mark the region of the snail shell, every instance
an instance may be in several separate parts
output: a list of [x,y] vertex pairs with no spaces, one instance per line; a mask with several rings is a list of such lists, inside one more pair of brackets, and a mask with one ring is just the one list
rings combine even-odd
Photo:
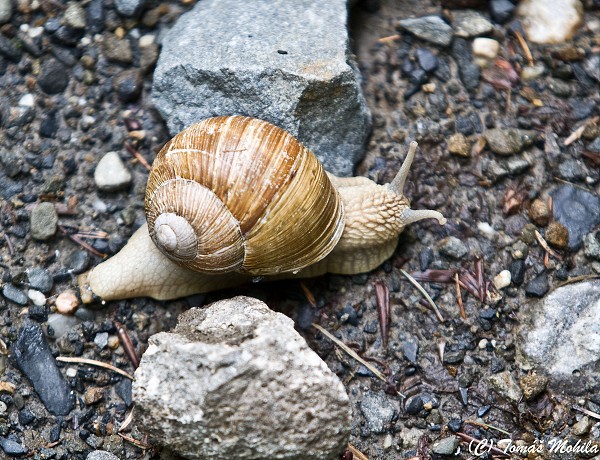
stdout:
[[181,266],[207,274],[234,271],[258,276],[297,271],[322,259],[335,247],[344,230],[344,212],[339,196],[316,157],[289,133],[267,122],[243,116],[226,116],[206,119],[184,130],[167,143],[158,154],[148,181],[145,200],[145,208],[150,236],[161,252]]

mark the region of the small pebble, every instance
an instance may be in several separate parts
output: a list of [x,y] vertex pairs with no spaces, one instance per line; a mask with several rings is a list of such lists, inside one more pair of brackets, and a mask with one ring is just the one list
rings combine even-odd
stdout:
[[530,401],[532,400],[544,391],[548,383],[548,379],[544,376],[539,375],[535,374],[531,374],[521,378],[519,383],[522,390],[525,400]]
[[546,230],[545,234],[545,238],[548,243],[552,246],[558,249],[563,249],[567,247],[568,242],[569,238],[569,234],[568,230],[565,226],[558,222],[554,221],[549,224]]
[[60,313],[51,313],[48,318],[48,327],[52,329],[53,333],[52,338],[57,339],[61,337],[73,329],[77,325],[81,323],[81,320],[75,316],[59,314]]
[[438,441],[433,444],[432,451],[434,454],[441,455],[449,456],[454,454],[454,453],[458,447],[459,443],[459,438],[455,436],[449,436]]
[[30,108],[34,107],[35,103],[34,95],[30,94],[26,94],[20,98],[17,104],[21,107],[26,107]]
[[34,303],[34,305],[40,306],[44,306],[46,302],[46,298],[44,294],[41,292],[33,289],[29,289],[27,293],[28,298]]
[[511,278],[512,282],[516,285],[520,285],[524,282],[525,268],[526,268],[524,260],[516,260],[511,262],[510,269]]
[[451,26],[446,23],[440,16],[425,16],[424,17],[403,19],[399,21],[399,25],[403,28],[419,38],[432,43],[443,46],[448,46],[452,40],[453,32]]
[[544,74],[546,69],[543,63],[537,63],[532,66],[525,66],[521,71],[521,78],[525,81],[529,81],[534,80],[540,77]]
[[550,210],[546,200],[536,199],[531,203],[529,210],[529,216],[532,221],[537,225],[544,227],[548,224],[550,217]]
[[508,270],[502,270],[499,274],[495,276],[493,281],[494,285],[497,290],[500,290],[509,286],[511,282],[511,272]]
[[484,137],[490,149],[495,153],[502,156],[510,156],[518,153],[533,143],[537,136],[534,131],[529,131],[512,128],[504,129],[494,128],[485,132]]
[[94,174],[94,179],[99,190],[104,191],[117,191],[127,188],[131,183],[133,177],[120,158],[117,152],[109,152],[99,161]]
[[440,253],[445,255],[454,259],[461,259],[468,253],[468,249],[463,241],[453,236],[449,236],[441,240],[438,244]]
[[548,292],[549,288],[548,276],[546,272],[543,272],[527,283],[525,290],[527,296],[540,298],[544,296]]
[[588,434],[595,423],[588,416],[584,416],[572,426],[572,433],[576,436],[584,436]]
[[55,301],[56,311],[61,314],[66,315],[70,315],[74,314],[80,304],[75,293],[71,290],[67,290],[59,294]]
[[110,61],[111,61],[123,64],[131,64],[133,60],[133,52],[129,40],[125,39],[120,39],[112,34],[105,34],[103,38],[103,48],[105,57]]
[[484,58],[490,60],[492,60],[496,58],[500,49],[500,45],[498,41],[488,38],[478,37],[473,40],[473,46],[472,44],[473,53],[475,56]]
[[106,451],[96,450],[91,452],[87,455],[86,460],[119,460],[119,458],[111,453]]
[[424,71],[428,73],[433,72],[437,68],[438,62],[436,55],[427,48],[418,48],[416,53],[418,61],[420,66]]
[[29,287],[36,290],[46,293],[52,289],[53,285],[53,279],[49,271],[45,269],[41,268],[32,268],[27,270],[27,275],[29,283]]
[[25,305],[28,301],[27,295],[19,289],[10,283],[6,283],[2,289],[2,293],[5,298],[10,301],[20,305]]
[[122,102],[133,102],[137,100],[141,94],[143,83],[140,73],[135,70],[126,70],[119,73],[113,80],[113,88]]
[[489,6],[490,14],[493,20],[497,23],[502,24],[509,20],[512,16],[514,12],[515,8],[514,4],[508,0],[491,0]]
[[7,23],[10,19],[12,15],[12,1],[10,0],[0,0],[0,24],[2,24]]
[[84,272],[87,268],[89,264],[90,259],[89,252],[82,250],[74,252],[68,256],[65,262],[65,266],[71,273],[76,274],[80,274]]
[[474,10],[457,10],[452,12],[452,24],[455,30],[454,34],[459,37],[468,38],[490,33],[493,29],[493,24],[482,15]]
[[63,18],[66,24],[75,29],[84,29],[86,26],[86,21],[85,12],[83,8],[80,3],[75,1],[70,1],[64,13]]
[[16,442],[6,437],[0,436],[0,448],[4,451],[6,455],[13,457],[17,457],[22,456],[27,454],[28,452],[27,448]]
[[583,239],[584,248],[584,252],[586,256],[593,259],[600,260],[600,242],[598,238],[600,235],[599,233],[588,233]]
[[97,348],[104,349],[108,344],[108,340],[109,336],[108,332],[103,332],[95,334],[94,343],[99,347]]
[[86,390],[84,396],[84,401],[86,405],[91,405],[96,403],[103,399],[104,395],[104,390],[99,387],[91,387]]
[[37,81],[40,88],[47,94],[51,95],[63,92],[69,83],[69,73],[63,64],[57,60],[51,58],[42,63],[41,69]]
[[553,214],[554,218],[568,229],[569,239],[568,247],[574,251],[580,247],[584,236],[591,231],[592,228],[600,223],[600,199],[597,195],[570,185],[562,185],[552,192],[553,204]]
[[115,0],[115,5],[118,12],[122,15],[127,17],[131,17],[137,15],[143,8],[145,6],[146,0]]
[[447,141],[448,145],[448,151],[452,154],[463,157],[470,157],[471,146],[469,142],[465,136],[460,133],[456,133],[451,136]]
[[520,17],[526,33],[527,39],[535,43],[544,44],[561,44],[572,37],[577,31],[583,22],[583,6],[580,0],[524,0],[520,2],[517,13]]
[[47,240],[54,236],[57,230],[58,220],[58,216],[53,204],[48,202],[44,202],[37,205],[32,211],[30,217],[30,231],[32,238],[42,241]]

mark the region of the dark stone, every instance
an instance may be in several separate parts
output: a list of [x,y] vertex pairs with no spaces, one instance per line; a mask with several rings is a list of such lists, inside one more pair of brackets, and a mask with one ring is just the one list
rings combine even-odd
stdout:
[[510,266],[509,270],[511,274],[511,282],[518,286],[522,284],[524,280],[525,271],[526,267],[524,260],[519,259],[512,262]]
[[588,118],[592,116],[596,108],[597,104],[596,100],[590,99],[586,99],[582,100],[578,99],[573,99],[571,103],[572,117],[576,120],[583,120]]
[[19,422],[22,426],[25,426],[33,423],[36,419],[35,415],[29,409],[25,408],[21,410],[20,410],[18,414],[18,418]]
[[430,265],[433,261],[434,254],[432,249],[429,247],[427,247],[421,251],[419,255],[419,258],[420,270],[423,271],[427,270]]
[[496,312],[496,310],[492,308],[485,308],[481,310],[479,315],[481,319],[484,319],[490,321],[497,319]]
[[350,305],[348,305],[341,310],[337,314],[338,320],[347,323],[351,324],[353,326],[358,326],[359,323],[355,309]]
[[55,59],[47,59],[42,65],[40,73],[37,82],[42,90],[49,95],[61,93],[67,86],[69,81],[68,72],[65,68],[65,66]]
[[572,250],[576,250],[581,246],[583,237],[594,227],[600,223],[600,197],[584,190],[570,185],[562,185],[550,194],[553,199],[553,214],[555,219],[567,228],[569,235],[568,247]]
[[116,385],[115,389],[117,394],[124,402],[129,408],[132,404],[132,381],[126,378],[124,378]]
[[418,48],[416,53],[418,61],[420,66],[425,72],[430,73],[436,69],[438,65],[438,61],[436,55],[427,48]]
[[366,323],[363,329],[364,332],[370,334],[375,334],[377,333],[379,329],[377,320],[373,320]]
[[463,422],[461,419],[457,418],[453,418],[448,421],[447,425],[450,430],[454,432],[458,432],[462,429]]
[[33,320],[42,323],[48,320],[48,312],[45,306],[37,305],[32,305],[28,310],[28,317]]
[[463,350],[460,350],[456,351],[452,351],[444,353],[444,363],[449,364],[460,364],[464,359],[465,355],[465,351]]
[[26,294],[17,288],[11,283],[8,283],[3,286],[2,291],[3,296],[8,300],[17,304],[22,305],[27,304],[28,300]]
[[45,269],[41,268],[32,268],[27,271],[27,275],[29,283],[30,288],[37,290],[41,292],[46,293],[52,289],[53,285],[53,279],[49,271]]
[[72,273],[76,274],[80,274],[84,272],[87,268],[89,264],[90,259],[89,252],[81,250],[73,253],[69,256],[65,262],[66,268]]
[[469,90],[475,89],[479,85],[480,73],[480,69],[473,61],[470,42],[461,38],[455,38],[452,44],[451,53],[457,64],[459,69],[459,73],[461,80],[466,88]]
[[117,75],[113,80],[113,87],[119,98],[122,102],[133,102],[138,99],[142,91],[143,83],[140,73],[135,70],[126,70]]
[[0,34],[0,54],[4,56],[10,60],[16,63],[20,61],[22,54],[20,50],[13,42],[13,41],[8,38],[2,34]]
[[469,117],[457,116],[455,122],[455,127],[457,132],[461,133],[466,136],[472,135],[475,131],[475,127]]
[[8,438],[0,436],[0,447],[4,451],[6,455],[13,457],[22,456],[28,454],[28,450],[20,444]]
[[469,401],[468,394],[468,389],[463,387],[459,387],[459,393],[461,401],[461,403],[465,406],[467,406]]
[[515,8],[514,4],[507,0],[491,0],[489,5],[490,15],[493,21],[497,23],[502,24],[509,20],[512,16],[514,12]]
[[594,139],[594,141],[589,144],[588,143],[587,150],[588,150],[595,153],[600,153],[600,137],[598,137]]
[[56,442],[60,439],[61,431],[61,424],[62,423],[58,422],[51,428],[49,438],[50,442]]
[[89,30],[92,34],[96,34],[102,32],[104,28],[104,21],[105,17],[104,10],[104,0],[91,0],[86,9],[86,20],[87,26]]
[[423,409],[423,402],[420,395],[415,395],[407,400],[405,405],[405,409],[408,414],[413,415],[418,415]]
[[79,41],[83,35],[83,29],[76,29],[67,25],[61,25],[52,36],[52,39],[56,42],[63,45],[71,46],[75,46]]
[[71,410],[73,406],[69,387],[61,373],[43,334],[42,329],[36,324],[28,324],[21,328],[12,350],[17,365],[28,378],[43,403],[50,413],[57,415],[67,415]]
[[411,337],[402,341],[402,349],[404,357],[411,363],[416,364],[418,351],[418,341],[415,337]]
[[548,276],[546,272],[542,272],[527,284],[525,288],[526,295],[532,297],[543,297],[547,293],[549,289]]
[[491,408],[491,406],[489,405],[484,405],[486,406],[481,406],[477,411],[478,417],[482,417],[486,415],[489,411]]
[[492,373],[497,373],[502,372],[505,368],[504,362],[500,359],[494,356],[491,360],[491,364],[490,368]]
[[438,63],[437,67],[434,72],[434,74],[437,78],[443,82],[446,82],[451,79],[452,75],[450,69],[449,63],[448,63],[447,59],[438,57]]

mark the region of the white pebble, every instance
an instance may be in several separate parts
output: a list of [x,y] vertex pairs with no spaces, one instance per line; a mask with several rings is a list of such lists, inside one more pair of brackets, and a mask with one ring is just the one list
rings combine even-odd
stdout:
[[42,27],[30,27],[28,31],[28,34],[30,38],[36,38],[42,35],[44,31],[44,28]]
[[509,270],[504,270],[494,277],[493,283],[496,288],[496,289],[500,290],[509,286],[511,282],[511,274]]
[[59,294],[56,299],[55,304],[57,312],[66,315],[70,315],[74,314],[80,304],[75,293],[71,290],[67,290]]
[[521,20],[528,39],[533,42],[543,44],[559,44],[564,42],[572,37],[583,22],[583,6],[580,0],[523,0],[518,7],[517,13]]
[[76,369],[72,367],[67,368],[67,369],[65,373],[67,377],[72,378],[76,377],[77,373],[77,369]]
[[44,294],[39,291],[33,289],[29,289],[27,293],[27,295],[29,298],[35,305],[40,306],[44,306],[46,302],[46,298]]
[[478,230],[482,233],[482,235],[491,240],[492,239],[497,235],[497,233],[489,223],[485,222],[479,222],[477,225]]
[[485,58],[491,60],[495,59],[500,49],[500,45],[499,42],[493,39],[481,37],[477,37],[473,41],[472,49],[475,56]]
[[479,349],[485,349],[487,347],[488,341],[488,340],[484,338],[479,341],[478,346]]
[[149,34],[147,34],[142,36],[139,40],[139,44],[140,48],[144,48],[149,46],[153,44],[155,41],[155,35]]
[[95,211],[102,213],[107,212],[108,207],[106,203],[100,199],[98,198],[97,198],[92,201],[92,206]]
[[32,94],[28,93],[23,96],[19,99],[18,105],[21,107],[33,107],[35,102],[34,96]]
[[98,188],[103,191],[116,191],[129,187],[133,177],[120,158],[117,152],[109,152],[99,161],[94,174],[94,179]]

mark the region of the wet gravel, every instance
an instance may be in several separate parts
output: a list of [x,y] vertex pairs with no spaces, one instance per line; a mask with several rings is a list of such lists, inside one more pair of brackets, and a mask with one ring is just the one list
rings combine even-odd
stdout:
[[[366,158],[356,172],[380,182],[389,181],[400,166],[408,139],[416,139],[421,145],[407,188],[414,208],[440,209],[449,220],[445,227],[424,221],[407,229],[393,258],[369,274],[257,285],[170,302],[137,299],[78,309],[74,317],[55,314],[66,298],[58,295],[74,288],[75,276],[119,250],[144,219],[142,198],[148,171],[131,152],[138,152],[149,164],[168,137],[164,126],[151,105],[151,76],[164,32],[190,3],[124,0],[77,3],[0,1],[0,242],[2,289],[0,300],[0,450],[10,458],[30,454],[34,458],[85,459],[91,451],[104,450],[122,459],[159,458],[134,420],[120,436],[118,432],[132,407],[131,382],[125,376],[96,367],[56,361],[57,356],[100,360],[131,373],[135,370],[123,344],[122,325],[138,357],[145,350],[149,335],[173,328],[178,312],[236,294],[252,295],[292,317],[309,343],[345,383],[354,408],[351,443],[373,460],[415,457],[423,448],[442,456],[454,452],[460,433],[480,439],[498,437],[492,429],[471,422],[477,418],[513,433],[542,432],[555,436],[574,435],[583,440],[598,435],[598,428],[571,409],[573,403],[599,413],[598,395],[585,393],[577,399],[555,393],[547,383],[524,372],[516,362],[515,331],[529,304],[571,277],[599,275],[600,176],[599,67],[600,13],[596,2],[586,1],[586,27],[568,44],[544,47],[530,44],[535,65],[531,66],[512,31],[514,4],[505,0],[465,2],[482,7],[462,20],[459,37],[442,25],[443,40],[431,39],[431,25],[452,23],[439,6],[410,1],[361,1],[353,12],[352,30],[355,50],[375,123]],[[462,289],[462,314],[453,280],[433,279],[421,282],[441,310],[442,323],[401,271],[417,274],[430,270],[454,270],[483,277],[485,296]],[[389,379],[383,383],[309,326],[317,322],[376,363]],[[472,53],[472,38],[479,33],[499,41],[501,61],[480,69]],[[390,290],[390,323],[387,349],[383,345],[374,289],[382,281]],[[491,281],[506,269],[511,283],[495,290]],[[559,257],[547,256],[535,232],[552,244]],[[399,21],[410,17],[435,16],[422,25]],[[314,308],[305,297],[305,288],[317,299]],[[551,238],[553,223],[561,226]]]

